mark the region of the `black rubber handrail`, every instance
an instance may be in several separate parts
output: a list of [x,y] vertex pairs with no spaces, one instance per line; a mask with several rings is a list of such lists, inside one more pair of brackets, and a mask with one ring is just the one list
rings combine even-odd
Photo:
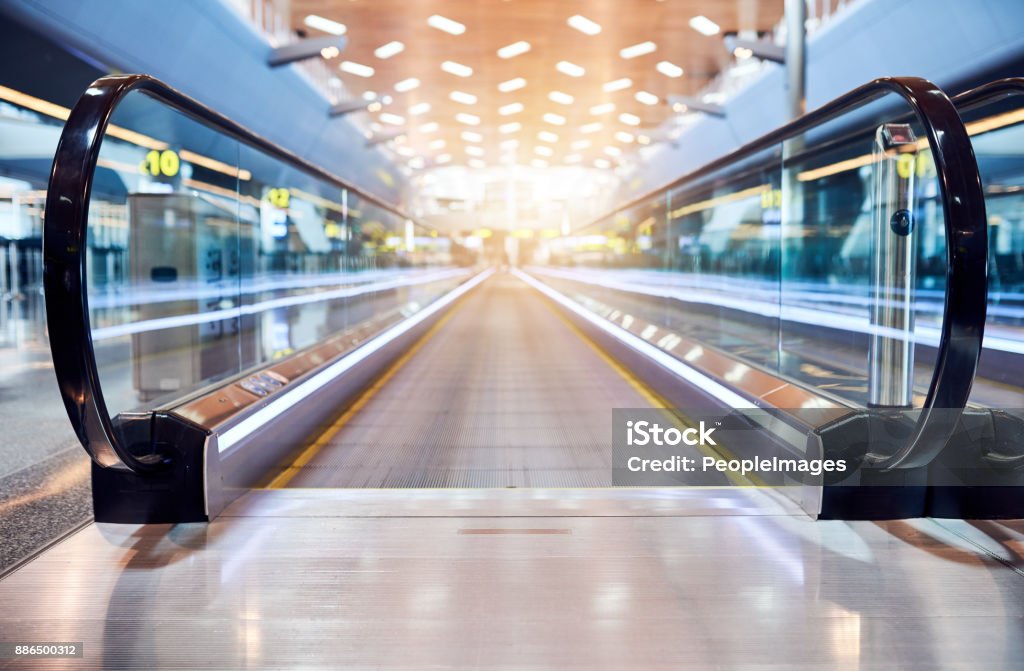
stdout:
[[926,466],[943,450],[967,402],[976,373],[981,352],[987,308],[988,236],[984,194],[971,141],[953,102],[937,86],[924,79],[912,77],[886,77],[873,80],[716,160],[667,184],[631,200],[576,230],[584,230],[608,219],[615,214],[643,204],[666,191],[709,177],[757,154],[776,147],[846,113],[889,94],[897,94],[906,101],[924,129],[935,162],[943,210],[947,249],[946,294],[935,367],[921,412],[909,439],[893,454],[868,453],[865,460],[881,470]]
[[[1015,96],[1024,96],[1024,78],[1007,78],[989,83],[964,92],[954,97],[953,101],[962,114]],[[1008,454],[997,451],[988,451],[983,457],[991,464],[1001,469],[1014,470],[1024,470],[1024,454]]]
[[141,91],[200,122],[315,177],[345,189],[385,211],[412,220],[404,212],[277,145],[147,74],[104,76],[93,83],[73,107],[60,136],[51,172],[46,202],[43,242],[44,254],[44,285],[51,352],[62,399],[77,437],[94,462],[104,467],[144,472],[165,467],[170,457],[161,453],[136,456],[119,440],[105,402],[91,335],[86,278],[86,253],[89,203],[94,176],[105,131],[118,104],[131,91]]

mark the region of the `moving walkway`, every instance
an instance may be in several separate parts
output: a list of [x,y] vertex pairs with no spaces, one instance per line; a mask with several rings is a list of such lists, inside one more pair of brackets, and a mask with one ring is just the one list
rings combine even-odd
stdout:
[[[969,134],[950,99],[928,82],[911,78],[878,79],[684,177],[550,243],[522,244],[522,268],[492,267],[456,234],[435,230],[150,78],[133,74],[99,79],[71,112],[57,152],[47,202],[44,277],[55,367],[70,420],[92,460],[96,520],[115,522],[210,521],[246,492],[263,487],[598,487],[617,483],[609,420],[613,408],[705,409],[757,436],[757,449],[804,459],[839,456],[858,465],[849,478],[782,479],[769,492],[815,517],[884,518],[961,513],[965,491],[981,516],[1020,516],[1019,499],[984,478],[952,482],[969,471],[995,471],[1000,485],[1016,486],[1018,419],[994,405],[970,404],[987,324],[989,245],[984,193]],[[123,204],[128,221],[99,224],[128,229],[132,280],[127,286],[105,286],[89,275],[88,252],[96,207]],[[102,192],[95,176],[106,169],[122,177],[124,193]],[[983,379],[979,388],[995,400],[1017,392]],[[968,431],[985,432],[979,454],[962,449]],[[1021,342],[1000,323],[1002,342]]]

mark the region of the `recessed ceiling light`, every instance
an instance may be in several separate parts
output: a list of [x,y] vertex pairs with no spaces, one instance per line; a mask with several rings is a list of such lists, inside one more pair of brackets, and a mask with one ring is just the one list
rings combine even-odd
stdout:
[[472,94],[456,90],[451,92],[449,95],[450,99],[456,102],[467,105],[475,105],[477,102],[477,97]]
[[510,122],[499,126],[499,132],[503,134],[507,134],[517,132],[522,128],[522,124],[518,122]]
[[572,150],[577,151],[582,151],[589,148],[592,144],[590,140],[583,139],[572,142],[570,146]]
[[479,143],[483,141],[483,136],[479,133],[471,131],[462,131],[460,134],[461,139],[467,142]]
[[516,139],[509,139],[501,142],[499,145],[502,149],[509,150],[516,149],[519,145],[519,141]]
[[645,55],[654,52],[657,48],[655,43],[650,41],[646,41],[622,49],[620,52],[620,56],[625,59],[630,59]]
[[531,47],[530,43],[525,41],[518,41],[501,48],[497,50],[497,54],[500,58],[509,59],[525,53],[529,51]]
[[651,106],[659,104],[659,98],[652,93],[645,91],[637,91],[634,96],[637,101],[645,105]]
[[622,152],[620,148],[613,146],[606,146],[603,151],[608,155],[615,157],[621,156]]
[[689,22],[690,27],[702,34],[706,36],[712,36],[718,34],[720,31],[720,26],[705,16],[701,15],[692,18]]
[[632,86],[632,80],[628,78],[621,78],[605,83],[602,87],[603,91],[608,92],[612,92],[622,90]]
[[564,162],[568,164],[573,164],[581,162],[582,158],[579,154],[569,154],[564,157]]
[[559,137],[558,135],[549,131],[542,131],[538,133],[538,138],[543,141],[551,143],[554,143],[558,141]]
[[399,115],[385,112],[380,114],[379,118],[382,123],[386,123],[392,125],[396,125],[400,126],[405,124],[405,118]]
[[480,117],[475,115],[464,113],[459,113],[455,115],[455,120],[463,124],[475,126],[480,124]]
[[537,146],[534,148],[534,152],[539,155],[548,157],[552,156],[554,152],[552,148],[547,146]]
[[598,105],[592,106],[589,111],[593,115],[602,115],[607,114],[614,111],[615,107],[614,103],[604,103]]
[[439,138],[431,141],[428,145],[429,148],[434,150],[443,149],[446,145],[446,140]]
[[538,168],[547,168],[549,164],[546,160],[540,158],[536,158],[531,161],[531,166]]
[[566,125],[566,117],[553,113],[545,113],[543,116],[543,120],[548,123],[555,125]]
[[474,158],[475,159],[470,159],[467,163],[468,166],[475,169],[485,169],[487,166],[486,162],[480,159]]
[[369,66],[350,61],[342,61],[339,67],[342,71],[358,76],[366,78],[372,77],[375,72],[374,68]]
[[465,146],[465,154],[472,156],[482,156],[485,154],[485,150],[481,147],[473,145]]
[[451,74],[461,77],[468,77],[472,75],[473,71],[471,67],[452,61],[444,61],[441,65],[441,69]]
[[498,111],[500,115],[506,116],[518,113],[524,110],[524,106],[522,103],[516,102],[499,107]]
[[435,159],[435,163],[440,164],[444,164],[450,162],[451,158],[451,154],[446,153],[438,155]]
[[549,93],[549,99],[557,103],[565,105],[569,105],[573,104],[574,100],[573,96],[560,91],[553,91]]
[[598,131],[602,129],[602,124],[597,122],[587,124],[583,125],[580,129],[581,133],[588,134],[593,133]]
[[464,25],[458,22],[443,16],[435,14],[430,16],[427,20],[428,25],[439,30],[446,32],[453,35],[460,35],[464,33],[466,29]]
[[422,125],[418,129],[419,133],[427,134],[435,132],[438,130],[439,126],[438,122],[429,122]]
[[500,83],[498,86],[499,91],[504,92],[511,92],[522,88],[526,86],[526,79],[519,77],[512,79]]
[[430,111],[431,107],[429,103],[425,102],[421,102],[408,107],[408,113],[413,116],[419,116],[426,113]]
[[619,131],[614,134],[615,139],[621,142],[626,143],[632,143],[634,140],[634,136],[627,132],[623,131]]
[[381,59],[387,59],[400,53],[405,50],[405,45],[399,41],[392,41],[377,48],[374,52],[375,56]]
[[656,70],[668,77],[673,78],[681,77],[684,73],[683,68],[668,61],[661,61],[655,66]]
[[343,24],[326,18],[321,16],[311,14],[305,17],[304,22],[306,26],[332,34],[337,35],[342,35],[346,33],[347,27]]
[[581,15],[574,15],[567,20],[568,25],[579,31],[591,36],[596,35],[601,32],[601,26],[595,22]]
[[583,67],[568,61],[559,61],[556,65],[556,69],[564,74],[574,77],[581,77],[585,74],[585,70]]
[[421,83],[419,79],[415,78],[408,78],[398,82],[394,85],[394,89],[398,92],[406,92],[415,89],[420,86]]
[[618,118],[621,122],[628,125],[634,126],[638,126],[641,121],[639,117],[635,115],[628,113],[621,113]]
[[607,169],[611,167],[611,163],[607,160],[602,158],[599,158],[594,161],[594,166],[600,169]]

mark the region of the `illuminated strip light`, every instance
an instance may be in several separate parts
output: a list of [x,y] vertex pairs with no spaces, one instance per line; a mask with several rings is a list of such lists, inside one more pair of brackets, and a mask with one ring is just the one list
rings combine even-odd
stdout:
[[[259,199],[249,196],[243,196],[236,190],[226,188],[189,178],[182,179],[182,184],[186,187],[201,191],[212,193],[233,201],[245,203],[255,207],[259,207],[260,203]],[[98,160],[98,165],[102,164]]]
[[541,282],[528,275],[517,268],[513,268],[512,273],[517,277],[572,312],[581,317],[620,342],[650,359],[672,373],[696,386],[701,390],[732,408],[755,408],[759,407],[751,401],[729,389],[712,378],[691,367],[641,338],[586,309],[579,304]]
[[670,212],[670,218],[675,219],[689,214],[706,210],[714,207],[718,205],[734,202],[757,196],[766,191],[770,190],[770,185],[764,184],[721,196],[697,202],[681,207]]
[[325,369],[273,398],[269,403],[219,436],[218,452],[225,452],[268,423],[313,394],[344,373],[363,361],[447,306],[491,276],[495,270],[486,269],[414,315],[391,327]]
[[[684,290],[669,288],[658,289],[644,285],[628,283],[569,272],[544,269],[535,269],[537,273],[636,294],[675,299],[684,302],[706,304],[770,318],[857,333],[903,339],[905,332],[895,328],[872,325],[867,318],[829,312],[816,308],[789,306],[711,294],[688,288]],[[1024,340],[990,336],[986,334],[983,343],[984,348],[1024,355]],[[937,347],[941,339],[941,329],[935,326],[917,325],[911,340],[920,344]]]
[[366,293],[441,280],[462,274],[460,270],[427,277],[409,277],[366,285],[280,298],[198,314],[182,315],[144,320],[113,326],[94,329],[91,333],[93,341],[99,341],[141,333],[214,322],[264,312],[269,310],[362,295]]
[[[798,173],[797,177],[798,181],[811,181],[872,164],[875,160],[873,153],[837,162],[832,164]],[[975,136],[1024,122],[1024,109],[1002,113],[965,124],[969,136]],[[923,138],[917,142],[917,148],[921,150],[929,148],[927,138]]]
[[183,149],[178,152],[181,158],[189,162],[226,175],[247,181],[252,178],[251,172],[196,153],[188,150]]

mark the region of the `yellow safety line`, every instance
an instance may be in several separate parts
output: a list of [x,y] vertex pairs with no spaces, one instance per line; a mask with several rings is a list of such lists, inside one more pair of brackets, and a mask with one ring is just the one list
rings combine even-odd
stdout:
[[[596,355],[614,371],[653,408],[663,410],[668,418],[693,425],[692,420],[678,412],[672,412],[672,406],[666,399],[636,377],[618,361],[609,354],[587,334],[583,331],[549,300],[545,297],[543,303],[574,333],[593,350]],[[728,470],[725,475],[736,486],[766,486],[763,480],[755,474],[743,477]],[[708,446],[698,445],[697,449],[706,456],[718,459],[734,460],[739,458],[720,445],[718,451]]]
[[464,303],[465,295],[453,304],[445,314],[436,322],[366,390],[358,398],[344,413],[298,456],[295,461],[268,484],[267,488],[283,488],[327,445],[348,422],[351,418],[370,402],[374,397],[398,372],[455,314]]

